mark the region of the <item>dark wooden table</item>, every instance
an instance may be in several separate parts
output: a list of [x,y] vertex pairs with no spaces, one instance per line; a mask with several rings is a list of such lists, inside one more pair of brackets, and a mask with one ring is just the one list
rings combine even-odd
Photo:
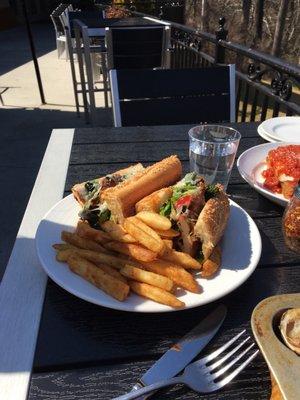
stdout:
[[[251,336],[250,320],[252,311],[258,302],[271,295],[298,292],[300,285],[300,258],[285,247],[281,231],[282,209],[261,196],[242,180],[234,166],[228,191],[232,199],[242,206],[255,220],[262,236],[263,248],[261,259],[257,269],[245,284],[230,295],[212,304],[195,309],[166,314],[138,314],[121,312],[99,307],[79,299],[60,288],[50,280],[48,282],[34,361],[34,365],[28,399],[33,400],[109,399],[129,391],[133,383],[176,341],[199,322],[220,301],[228,306],[228,315],[218,335],[203,352],[207,353],[245,328]],[[77,129],[75,133],[64,194],[68,195],[73,184],[112,172],[131,163],[140,162],[147,165],[172,154],[177,154],[182,161],[185,171],[189,170],[187,133],[190,126],[167,126],[159,127]],[[251,365],[223,390],[214,394],[200,396],[185,388],[177,387],[159,392],[152,398],[159,399],[247,399],[251,400],[268,399],[270,394],[270,382],[268,370],[264,359],[259,355]],[[248,148],[263,143],[256,130],[257,123],[231,124],[239,129],[242,135],[238,155]]]
[[77,18],[90,28],[122,27],[141,27],[154,26],[158,26],[162,25],[160,22],[142,17],[120,18],[109,18],[101,19],[93,17],[80,17],[82,18]]

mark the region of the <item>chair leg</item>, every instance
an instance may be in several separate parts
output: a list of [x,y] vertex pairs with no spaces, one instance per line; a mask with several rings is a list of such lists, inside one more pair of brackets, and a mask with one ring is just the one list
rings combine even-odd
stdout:
[[91,62],[92,66],[93,80],[95,82],[100,80],[100,73],[99,68],[97,64],[97,54],[95,53],[96,54],[91,54]]
[[60,53],[59,42],[57,38],[56,41],[57,54],[58,60],[60,57]]
[[62,43],[61,41],[57,39],[56,41],[57,47],[57,52],[58,58],[59,60],[62,56],[63,52]]
[[84,56],[85,65],[86,69],[87,83],[89,98],[89,109],[91,118],[91,122],[94,127],[95,124],[95,120],[96,108],[94,90],[94,85],[92,69],[91,57],[90,50],[90,40],[88,36],[84,30],[82,29],[83,50]]
[[73,51],[70,51],[70,56],[69,56],[71,71],[73,86],[74,96],[75,100],[76,112],[78,117],[80,117],[79,101],[78,96],[77,83],[75,67],[74,62],[74,55]]
[[70,52],[68,47],[66,43],[65,44],[65,48],[66,60],[67,62],[70,58]]
[[74,58],[74,49],[73,45],[72,40],[69,35],[66,35],[65,49],[68,50],[70,65],[72,80],[74,96],[77,116],[80,117],[79,101],[78,94],[76,73],[75,69]]
[[75,29],[76,45],[76,51],[78,64],[79,68],[80,78],[81,88],[83,100],[84,110],[85,119],[86,123],[90,123],[89,118],[88,105],[86,87],[85,77],[84,70],[82,54],[81,43],[80,33],[78,29]]
[[89,98],[89,107],[92,125],[96,124],[95,123],[95,119],[96,107],[95,103],[94,86],[92,70],[92,66],[89,52],[87,46],[89,45],[85,42],[84,46],[85,64],[86,68],[87,82]]
[[101,53],[101,65],[103,80],[104,96],[105,108],[108,108],[108,95],[107,72],[106,63],[105,54]]

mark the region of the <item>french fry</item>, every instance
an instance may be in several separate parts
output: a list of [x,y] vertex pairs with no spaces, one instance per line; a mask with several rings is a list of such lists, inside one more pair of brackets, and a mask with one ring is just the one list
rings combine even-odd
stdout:
[[111,237],[105,232],[92,228],[86,223],[82,221],[78,221],[76,232],[78,236],[92,240],[98,243],[102,244],[111,240]]
[[131,257],[136,260],[147,262],[155,260],[157,258],[157,254],[150,250],[149,250],[142,246],[138,244],[133,244],[117,242],[109,242],[104,244],[107,249],[109,249]]
[[171,221],[167,218],[157,213],[156,213],[149,211],[142,211],[138,213],[135,216],[141,220],[150,227],[154,229],[165,230],[169,230],[171,227]]
[[154,229],[153,229],[141,220],[135,216],[134,216],[126,219],[127,223],[129,221],[133,223],[140,229],[146,233],[154,239],[160,242],[161,240],[160,236],[156,233]]
[[125,283],[127,283],[127,280],[125,276],[123,275],[118,271],[112,267],[109,266],[104,264],[96,263],[97,267],[99,268],[109,275],[110,275],[119,280]]
[[[77,253],[75,247],[71,247],[65,249],[61,248],[58,252],[56,257],[57,261],[62,262],[67,262],[68,258],[75,255],[75,254],[83,256],[80,253],[80,249],[77,249]],[[101,269],[106,273],[125,283],[127,283],[127,279],[117,271],[117,270],[110,266],[100,263],[94,263],[98,266],[97,267]],[[81,257],[85,259],[87,258],[83,257]]]
[[135,243],[136,239],[129,235],[122,226],[112,221],[107,221],[100,225],[104,231],[109,234],[112,239],[115,240],[122,242],[129,243]]
[[218,270],[220,268],[222,259],[221,250],[220,246],[216,246],[213,251],[209,258],[210,259],[205,260],[202,266],[201,277],[206,278],[210,278],[214,276]]
[[56,258],[57,261],[60,262],[67,262],[68,258],[73,255],[77,254],[76,252],[76,248],[75,250],[70,248],[70,249],[61,250],[57,251]]
[[176,298],[174,295],[160,288],[152,286],[146,283],[137,282],[133,281],[130,281],[129,284],[132,291],[139,295],[150,299],[162,304],[170,306],[174,308],[181,308],[185,306],[185,303]]
[[75,233],[68,232],[66,231],[62,231],[61,235],[61,239],[69,244],[74,245],[72,246],[78,247],[84,249],[102,252],[107,252],[107,251],[104,247],[97,243],[92,240],[82,237],[79,236]]
[[57,244],[53,244],[52,246],[56,251],[60,251],[75,248],[76,250],[76,247],[68,243],[59,243]]
[[124,223],[124,227],[127,232],[136,239],[136,241],[142,244],[143,246],[152,251],[160,254],[164,252],[165,246],[161,238],[157,234],[154,230],[149,227],[140,220],[131,216],[130,218],[125,219]]
[[173,247],[173,241],[170,239],[163,239],[163,243],[164,242],[166,247],[170,249],[174,248]]
[[169,261],[173,263],[181,266],[186,269],[198,269],[198,270],[202,268],[202,264],[200,263],[188,254],[183,252],[176,251],[172,249],[167,249],[167,250],[162,256],[163,259]]
[[138,268],[135,267],[130,265],[127,265],[121,269],[120,273],[126,277],[135,281],[137,281],[147,283],[153,286],[158,287],[165,290],[169,292],[173,289],[174,285],[172,280],[164,276]]
[[165,230],[161,230],[155,229],[156,232],[160,237],[168,239],[171,239],[180,235],[181,234],[177,231],[173,229]]
[[120,301],[124,301],[127,297],[129,293],[130,288],[127,284],[119,280],[108,274],[98,267],[90,262],[76,255],[69,257],[67,262],[71,270],[83,278],[104,291],[111,296]]
[[57,261],[66,262],[68,258],[72,255],[76,254],[83,258],[88,260],[96,264],[104,264],[112,267],[116,269],[120,269],[126,265],[129,261],[118,257],[103,253],[96,252],[88,250],[80,249],[69,249],[67,250],[59,251],[56,257]]
[[156,260],[148,263],[142,262],[142,266],[147,270],[154,273],[165,276],[169,278],[177,285],[191,292],[196,293],[202,292],[200,287],[192,275],[183,268],[181,267],[162,260]]

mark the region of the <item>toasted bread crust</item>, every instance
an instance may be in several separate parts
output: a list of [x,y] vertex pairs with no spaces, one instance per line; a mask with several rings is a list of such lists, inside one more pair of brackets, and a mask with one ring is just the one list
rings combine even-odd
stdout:
[[137,202],[135,206],[136,212],[137,213],[141,211],[152,211],[157,213],[164,203],[166,203],[168,199],[172,196],[173,191],[172,187],[165,187],[167,188],[160,189],[156,191],[145,197],[138,202]]
[[227,195],[221,188],[219,193],[214,197],[207,201],[199,216],[196,224],[194,228],[194,235],[201,240],[202,244],[202,250],[205,260],[209,258],[215,246],[216,246],[223,235],[228,221],[230,210],[229,201]]
[[174,184],[180,178],[182,171],[181,163],[177,156],[171,156],[147,168],[130,179],[121,183],[113,188],[110,188],[101,193],[101,202],[105,201],[116,222],[122,222],[124,218],[135,214],[135,205],[138,201],[161,188]]
[[[75,199],[76,199],[81,206],[85,205],[85,200],[82,195],[82,190],[83,192],[85,184],[89,181],[84,181],[86,182],[79,183],[74,185],[71,190]],[[133,171],[133,170],[142,171],[144,168],[142,164],[140,163],[136,163],[138,164],[135,164],[125,168],[112,173],[113,174],[120,175],[124,175]],[[100,177],[95,179],[96,180],[100,183],[102,182],[105,177]]]

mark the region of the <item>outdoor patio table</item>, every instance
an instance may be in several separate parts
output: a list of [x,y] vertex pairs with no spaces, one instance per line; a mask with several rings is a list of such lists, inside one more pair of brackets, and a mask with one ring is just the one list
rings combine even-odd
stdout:
[[[38,223],[46,212],[65,195],[69,194],[73,184],[112,172],[138,161],[147,165],[171,154],[177,154],[182,161],[185,171],[189,170],[187,133],[190,126],[162,126],[156,127],[100,128],[53,131],[0,288],[0,398],[4,400],[87,399],[108,399],[127,392],[140,376],[175,342],[190,330],[219,302],[228,306],[228,315],[218,335],[204,351],[209,352],[245,328],[251,335],[250,320],[252,311],[258,302],[271,295],[298,292],[300,283],[300,258],[285,247],[281,231],[282,208],[265,199],[244,182],[234,166],[228,190],[231,198],[244,208],[254,219],[261,233],[263,246],[261,259],[255,272],[241,287],[224,298],[209,305],[189,310],[172,313],[154,314],[129,313],[107,309],[86,302],[68,293],[47,278],[40,265],[35,252],[34,239]],[[270,392],[269,373],[264,359],[259,355],[234,381],[220,392],[209,395],[199,395],[185,388],[178,386],[155,394],[154,399],[268,399]],[[257,134],[257,123],[231,124],[242,133],[238,155],[246,149],[264,142]]]
[[96,35],[97,37],[100,33],[102,35],[105,28],[121,27],[125,28],[132,27],[149,27],[153,26],[170,25],[157,19],[153,18],[141,17],[119,18],[108,18],[104,19],[89,17],[82,17],[78,19],[88,27],[90,36]]

